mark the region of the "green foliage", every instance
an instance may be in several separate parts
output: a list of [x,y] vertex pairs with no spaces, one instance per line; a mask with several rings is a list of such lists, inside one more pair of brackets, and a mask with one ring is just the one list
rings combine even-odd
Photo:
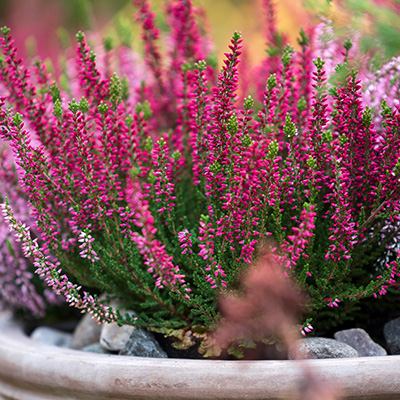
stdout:
[[88,101],[83,97],[83,99],[82,97],[78,106],[80,111],[83,113],[87,112],[89,109],[90,108],[89,105]]
[[270,91],[277,86],[277,83],[276,74],[273,74],[268,78],[267,83],[267,87],[269,91]]
[[276,157],[279,151],[279,144],[276,140],[272,140],[268,147],[268,153],[267,157],[272,160]]
[[348,51],[353,47],[353,44],[350,38],[349,38],[344,41],[343,46],[347,52]]
[[304,97],[301,97],[298,102],[297,104],[297,108],[300,113],[306,110],[307,106],[307,103]]
[[13,120],[12,118],[13,123],[15,126],[20,127],[23,122],[22,119],[22,115],[19,113],[17,113],[13,115]]
[[132,25],[129,19],[121,16],[118,16],[115,21],[115,25],[116,29],[119,39],[123,45],[129,48],[131,46],[132,40]]
[[300,33],[300,38],[297,39],[299,45],[304,46],[309,46],[309,38],[307,34],[305,32],[303,28],[301,28]]
[[107,114],[108,110],[109,110],[109,106],[104,102],[103,101],[99,104],[98,109],[98,111],[103,115]]
[[317,162],[315,158],[312,156],[310,156],[307,161],[307,165],[313,170],[315,170],[317,166]]
[[249,110],[254,106],[254,102],[253,98],[249,95],[248,97],[244,99],[244,108],[245,110]]
[[110,52],[113,48],[114,47],[113,43],[113,39],[110,37],[106,37],[103,42],[105,50],[108,52]]
[[292,56],[294,52],[293,46],[287,45],[284,49],[283,51],[282,60],[284,67],[288,67],[292,59]]
[[252,142],[251,138],[249,134],[248,134],[244,135],[244,136],[242,140],[242,145],[247,148],[252,144]]
[[292,139],[293,137],[297,135],[297,130],[296,126],[292,121],[291,117],[289,113],[286,114],[285,124],[283,128],[285,135],[288,139]]
[[362,122],[365,127],[368,128],[371,126],[372,120],[371,108],[367,107],[364,111],[362,117]]
[[238,131],[239,127],[238,122],[236,115],[232,115],[229,120],[227,125],[227,129],[230,134],[234,136]]
[[56,100],[61,101],[61,96],[60,91],[56,83],[54,83],[50,88],[50,95],[51,93],[53,103],[55,104]]
[[205,60],[202,60],[198,61],[198,62],[194,64],[195,68],[199,71],[204,71],[206,68],[207,64]]
[[136,114],[142,114],[142,116],[144,120],[148,120],[152,115],[151,107],[149,102],[147,100],[143,103],[139,103],[136,107]]
[[331,143],[333,139],[332,132],[330,131],[323,131],[321,137],[322,135],[322,140],[326,143],[330,144]]
[[77,101],[74,99],[73,98],[71,102],[68,102],[68,107],[71,112],[75,115],[79,109],[79,104],[75,102]]
[[318,55],[318,57],[315,61],[314,59],[313,62],[319,72],[323,69],[325,62],[326,61],[322,60]]
[[3,27],[1,27],[0,30],[3,35],[3,36],[7,36],[9,34],[10,30],[11,29],[5,26]]
[[120,102],[121,102],[122,98],[122,94],[121,96],[122,90],[122,86],[120,81],[116,74],[115,73],[111,79],[110,92],[110,100],[112,105],[115,110]]
[[241,36],[241,32],[237,31],[234,31],[232,38],[235,42],[236,41],[240,40],[242,35]]
[[59,121],[62,117],[62,114],[63,112],[60,100],[58,99],[56,99],[54,104],[53,113]]
[[79,31],[76,35],[77,41],[80,43],[82,43],[83,39],[84,41],[85,35],[83,32]]

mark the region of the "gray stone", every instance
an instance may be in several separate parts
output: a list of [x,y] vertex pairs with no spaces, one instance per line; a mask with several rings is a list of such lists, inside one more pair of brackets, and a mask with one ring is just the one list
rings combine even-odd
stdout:
[[384,325],[384,335],[389,352],[393,355],[400,355],[400,318],[398,318],[391,321],[390,321]]
[[168,358],[167,354],[164,352],[159,344],[154,338],[152,334],[142,329],[137,329],[135,328],[131,334],[129,339],[124,348],[118,353],[121,355],[134,356],[143,357],[164,358]]
[[75,329],[73,335],[71,347],[74,349],[82,349],[87,346],[91,344],[99,342],[102,328],[101,324],[99,324],[94,320],[92,318],[90,314],[85,314]]
[[93,343],[89,345],[82,348],[81,350],[85,352],[95,353],[102,354],[112,354],[106,350],[102,347],[100,343]]
[[349,345],[355,349],[360,357],[381,356],[386,356],[387,354],[386,350],[381,346],[373,341],[366,331],[362,329],[358,328],[351,329],[339,331],[334,334],[334,338],[340,342],[345,343]]
[[132,326],[124,325],[120,328],[117,323],[115,322],[108,324],[103,324],[100,337],[100,343],[105,350],[117,352],[123,349],[129,338],[132,332],[135,328]]
[[67,348],[71,348],[72,338],[72,334],[55,329],[50,327],[40,326],[31,333],[30,338],[35,341],[50,345]]
[[303,359],[307,358],[314,359],[339,358],[349,358],[358,357],[358,352],[353,348],[345,343],[339,342],[333,339],[323,338],[309,338],[297,340],[289,350],[288,358],[292,360],[295,359]]

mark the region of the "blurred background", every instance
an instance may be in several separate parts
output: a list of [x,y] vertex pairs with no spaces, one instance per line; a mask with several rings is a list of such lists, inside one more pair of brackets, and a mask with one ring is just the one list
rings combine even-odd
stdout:
[[[19,54],[23,57],[38,54],[42,59],[50,58],[54,63],[60,50],[60,34],[65,40],[67,32],[71,38],[79,30],[98,30],[103,36],[113,36],[120,26],[134,21],[133,15],[135,11],[129,0],[0,0],[0,24],[9,26],[19,49]],[[338,32],[349,36],[351,28],[361,32],[363,36],[362,44],[367,51],[370,46],[380,45],[389,58],[400,51],[400,0],[269,0],[275,3],[279,30],[286,34],[292,45],[297,46],[296,38],[301,27],[305,28],[321,19],[333,20]],[[205,9],[210,32],[215,42],[218,58],[225,51],[234,30],[241,30],[248,51],[249,61],[254,62],[261,60],[265,55],[265,19],[263,15],[263,0],[193,0],[195,5],[199,5]],[[162,19],[162,11],[165,0],[153,0],[154,9],[158,12],[161,29],[164,25]],[[132,25],[132,47],[135,48],[135,38],[139,35],[137,26]]]

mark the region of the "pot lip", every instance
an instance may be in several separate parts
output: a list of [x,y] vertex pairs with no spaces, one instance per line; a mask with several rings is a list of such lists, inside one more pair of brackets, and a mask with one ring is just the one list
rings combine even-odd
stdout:
[[279,399],[290,398],[311,374],[320,381],[332,382],[342,388],[346,398],[352,399],[373,400],[399,398],[400,388],[400,356],[366,357],[340,359],[235,361],[132,357],[90,353],[48,345],[32,341],[23,331],[22,325],[0,314],[0,397],[22,400],[63,400],[72,398],[77,399],[103,400],[107,399],[124,400],[153,400],[157,398],[168,400],[202,400],[208,397],[216,400],[269,399]]

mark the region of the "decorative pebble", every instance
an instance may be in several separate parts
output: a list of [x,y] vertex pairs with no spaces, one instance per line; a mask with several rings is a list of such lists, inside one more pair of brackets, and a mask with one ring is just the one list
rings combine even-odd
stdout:
[[382,356],[386,356],[387,354],[386,350],[381,346],[373,341],[366,331],[362,329],[358,328],[351,329],[339,331],[334,334],[334,338],[340,342],[345,343],[357,350],[359,357]]
[[384,335],[387,345],[388,351],[389,349],[390,354],[395,355],[400,355],[400,318],[398,318],[391,321],[390,321],[384,325]]
[[81,350],[85,352],[95,353],[102,354],[112,354],[106,350],[102,347],[100,343],[93,343],[89,345],[82,348]]
[[44,326],[40,326],[31,333],[30,338],[35,341],[50,345],[61,347],[70,348],[72,341],[72,334],[65,332],[52,328]]
[[130,337],[125,346],[119,353],[119,355],[135,356],[142,357],[164,358],[168,358],[167,354],[162,349],[158,342],[156,341],[151,333],[146,331],[142,329],[134,329],[130,336]]
[[74,349],[81,349],[91,344],[99,342],[102,326],[92,319],[90,314],[85,314],[73,332],[72,345],[70,346]]
[[126,325],[119,327],[117,323],[115,322],[108,324],[103,324],[100,337],[100,343],[103,348],[109,351],[117,352],[123,349],[135,327]]
[[353,348],[345,343],[339,342],[333,339],[325,338],[309,338],[297,340],[289,350],[288,358],[291,360],[298,359],[303,359],[307,358],[314,359],[339,358],[351,358],[358,357],[358,352]]

